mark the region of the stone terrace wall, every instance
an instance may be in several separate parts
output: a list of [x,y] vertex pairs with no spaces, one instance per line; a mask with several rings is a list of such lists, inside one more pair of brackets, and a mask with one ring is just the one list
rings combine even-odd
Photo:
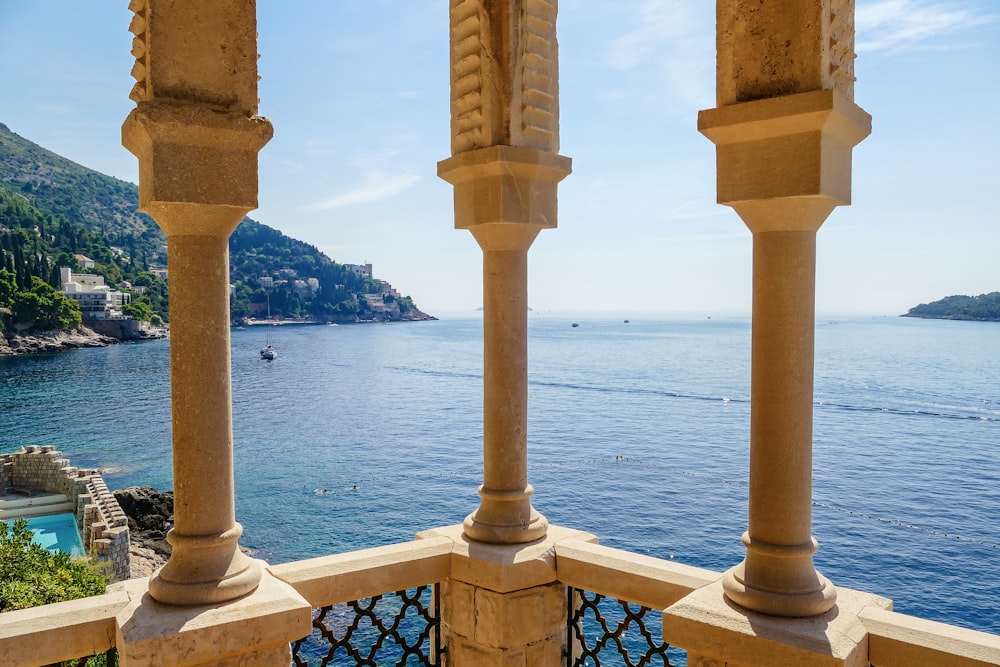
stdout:
[[2,485],[63,494],[75,504],[77,524],[87,552],[95,556],[99,563],[107,563],[109,570],[106,574],[114,581],[130,579],[129,532],[127,518],[97,471],[73,467],[54,446],[30,446],[14,453],[0,455],[0,481]]
[[93,475],[86,484],[86,492],[77,496],[77,524],[83,527],[81,534],[89,553],[95,554],[99,562],[109,562],[111,569],[110,577],[115,581],[130,579],[130,531],[127,518],[114,496],[108,489],[101,475]]

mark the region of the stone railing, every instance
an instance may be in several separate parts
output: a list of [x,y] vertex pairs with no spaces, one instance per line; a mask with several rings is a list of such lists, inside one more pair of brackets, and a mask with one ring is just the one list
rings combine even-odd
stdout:
[[[602,546],[573,530],[540,550],[531,544],[501,564],[491,554],[470,554],[469,543],[451,538],[443,528],[414,541],[268,567],[271,575],[306,600],[316,615],[334,605],[431,584],[454,585],[456,580],[475,579],[480,585],[552,577],[560,587],[592,592],[654,610],[665,610],[664,635],[677,634],[676,623],[668,629],[671,614],[693,597],[719,584],[720,573]],[[743,616],[755,627],[785,628],[784,638],[770,639],[770,654],[784,655],[785,663],[765,656],[751,640],[712,647],[708,645],[732,630],[721,617],[717,634],[710,632],[694,646],[670,642],[692,667],[725,664],[711,652],[726,652],[729,664],[870,665],[877,667],[940,665],[963,667],[1000,665],[1000,637],[892,612],[875,605],[862,608],[856,614],[862,634],[850,638],[858,648],[849,659],[838,659],[802,645],[798,624],[825,625],[812,619],[784,619],[743,612]],[[105,595],[0,614],[0,664],[13,667],[48,664],[106,652],[120,642],[137,600],[157,608],[152,611],[168,625],[179,610],[147,600],[145,579],[114,584]],[[160,664],[189,664],[179,655],[196,642],[192,634],[200,630],[225,634],[227,644],[246,645],[266,641],[256,625],[248,626],[233,618],[232,603],[223,603],[207,610],[194,609],[182,612],[198,620],[198,627],[181,623],[161,637],[178,655],[159,655]],[[479,627],[473,634],[501,637],[503,630],[538,621],[534,618],[519,619],[490,616],[490,609],[471,602],[468,610],[457,596],[442,598],[454,608],[436,610],[443,617],[441,638],[444,657],[439,664],[434,656],[426,664],[467,665],[480,663],[448,650],[463,643],[461,617],[475,611],[470,622],[492,624],[494,628]],[[564,665],[577,648],[563,640],[561,657],[529,653],[524,665]],[[846,599],[854,592],[840,589]]]
[[[425,587],[436,584],[449,576],[453,542],[445,538],[433,538],[279,565],[269,568],[272,574],[289,585],[305,598],[313,609],[313,633],[308,642],[298,641],[294,647],[293,656],[296,665],[316,664],[309,657],[320,660],[320,664],[330,664],[326,658],[353,659],[359,664],[399,664],[405,653],[414,657],[419,665],[437,665],[440,646],[440,625],[436,614],[437,600],[436,590],[424,596]],[[376,603],[381,596],[392,591],[400,604],[390,605],[387,614],[376,608]],[[340,614],[352,617],[336,619],[341,628],[332,628],[326,621],[327,615],[334,615],[338,605]],[[358,631],[362,624],[368,631]],[[402,664],[415,664],[404,659]],[[359,646],[359,642],[367,642],[367,646]]]

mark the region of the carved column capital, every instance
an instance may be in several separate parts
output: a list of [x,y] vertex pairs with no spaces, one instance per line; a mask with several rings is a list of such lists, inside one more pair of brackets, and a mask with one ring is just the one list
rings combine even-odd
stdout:
[[[219,112],[206,104],[170,102],[140,102],[122,124],[122,144],[139,159],[139,209],[152,214],[168,236],[179,233],[190,234],[229,235],[247,212],[257,207],[258,177],[258,152],[272,136],[273,128],[267,118]],[[220,212],[231,211],[230,220],[214,226],[196,211],[207,208]],[[183,215],[170,215],[166,212],[185,208]]]
[[724,106],[699,112],[698,129],[716,145],[717,169],[717,201],[735,208],[752,231],[817,230],[834,207],[851,203],[852,148],[871,133],[871,116],[838,91],[826,89]]
[[[438,164],[438,176],[454,185],[455,227],[459,229],[470,229],[478,241],[489,233],[483,228],[512,227],[531,227],[531,239],[542,229],[557,227],[557,185],[570,171],[571,159],[562,156],[529,148],[506,146],[492,146],[458,154]],[[510,230],[501,235],[511,235]]]
[[524,146],[551,152],[559,151],[558,48],[556,37],[557,0],[450,0],[452,149],[455,154],[492,145]]
[[747,2],[743,0],[717,0],[717,105],[722,106],[816,90],[835,89],[848,100],[854,99],[854,63],[855,57],[854,0],[769,0],[765,2]]

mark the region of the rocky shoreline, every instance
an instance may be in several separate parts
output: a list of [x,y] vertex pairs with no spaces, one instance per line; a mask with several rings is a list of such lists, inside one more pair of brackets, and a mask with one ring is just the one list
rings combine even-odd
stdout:
[[33,331],[29,332],[7,331],[0,332],[0,356],[48,353],[91,347],[104,347],[124,342],[160,339],[170,336],[166,325],[152,327],[146,323],[133,320],[91,320],[89,326],[82,326],[77,329],[68,331]]
[[171,548],[166,539],[166,534],[172,524],[173,516],[173,491],[160,491],[151,487],[134,486],[114,491],[114,496],[128,518],[130,533],[130,565],[132,578],[147,577],[166,562],[169,557]]
[[[172,491],[160,491],[154,488],[145,486],[134,486],[114,491],[113,494],[128,519],[130,535],[130,569],[131,579],[149,577],[154,571],[166,563],[171,553],[171,546],[166,539],[166,534],[173,527],[174,495]],[[243,552],[253,557],[252,551],[240,546]]]
[[0,335],[0,356],[47,353],[90,347],[103,347],[120,343],[118,339],[97,333],[90,329],[83,327],[75,330],[67,331],[56,331],[21,333],[6,331]]

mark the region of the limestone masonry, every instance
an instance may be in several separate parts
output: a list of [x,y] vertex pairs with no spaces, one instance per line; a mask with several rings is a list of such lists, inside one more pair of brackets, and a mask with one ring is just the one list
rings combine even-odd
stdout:
[[67,500],[67,512],[73,512],[87,553],[96,557],[98,562],[108,564],[106,575],[113,581],[130,579],[129,530],[127,517],[97,471],[73,467],[54,446],[36,446],[32,445],[12,454],[0,454],[0,486],[3,490],[18,489],[64,495]]

